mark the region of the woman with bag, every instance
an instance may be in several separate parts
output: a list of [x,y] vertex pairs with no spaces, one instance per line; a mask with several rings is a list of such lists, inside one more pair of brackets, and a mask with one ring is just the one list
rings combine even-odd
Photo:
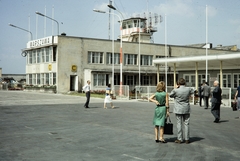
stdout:
[[[153,102],[157,105],[155,108],[155,112],[153,120],[153,125],[155,125],[155,129],[154,127],[155,133],[155,139],[156,143],[162,142],[160,143],[166,143],[166,142],[163,137],[164,131],[165,120],[166,116],[169,116],[169,104],[168,95],[165,91],[165,89],[166,87],[164,82],[162,81],[160,81],[157,85],[157,92],[149,98],[149,101]],[[160,133],[160,138],[159,135],[159,131]],[[159,129],[160,126],[160,131]]]
[[114,108],[112,101],[112,99],[110,95],[111,93],[111,84],[108,84],[107,88],[106,89],[106,94],[104,102],[104,109],[107,109],[106,103],[110,103],[112,108]]

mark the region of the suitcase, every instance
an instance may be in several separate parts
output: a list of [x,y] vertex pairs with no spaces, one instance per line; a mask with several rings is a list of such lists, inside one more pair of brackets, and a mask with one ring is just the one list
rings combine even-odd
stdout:
[[[165,120],[164,130],[164,134],[173,135],[173,124],[171,122],[170,116],[169,118],[168,116]],[[168,120],[166,119],[168,118]]]
[[235,102],[231,102],[231,106],[233,111],[237,111],[237,102],[233,101]]

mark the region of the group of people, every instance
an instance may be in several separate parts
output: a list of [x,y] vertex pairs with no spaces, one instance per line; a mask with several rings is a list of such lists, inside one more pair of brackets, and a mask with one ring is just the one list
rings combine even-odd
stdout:
[[[166,91],[166,87],[165,82],[161,81],[157,84],[156,93],[152,95],[149,99],[152,102],[156,104],[153,122],[155,134],[155,139],[156,143],[166,143],[166,142],[163,136],[164,134],[164,127],[166,120],[166,118],[170,116],[169,109],[169,97],[174,99],[174,103],[173,114],[174,112],[176,117],[177,123],[177,138],[174,142],[180,144],[185,140],[185,143],[188,144],[190,143],[190,138],[189,134],[190,134],[189,128],[190,118],[190,112],[191,112],[189,100],[190,96],[194,94],[194,89],[185,86],[186,82],[184,78],[180,78],[178,82],[177,81],[177,86],[173,89],[169,95]],[[209,98],[211,95],[211,112],[215,118],[214,123],[219,123],[220,117],[220,110],[222,90],[219,86],[219,82],[216,80],[213,84],[214,88],[212,91],[207,82],[203,83],[199,88],[198,91],[199,92],[200,106],[202,106],[202,98],[204,101],[205,109],[208,109],[209,105]],[[110,94],[111,94],[111,85],[109,84],[106,89],[106,93],[104,103],[104,109],[107,109],[106,103],[110,103],[113,109],[114,108]],[[84,106],[85,108],[89,108],[90,94],[90,81],[88,80],[86,85],[83,88],[86,94],[86,102]],[[240,86],[239,86],[235,95],[235,101],[238,101],[238,110],[240,110]],[[183,137],[183,126],[184,124],[185,131],[184,140]]]
[[[106,89],[104,104],[104,109],[108,109],[107,108],[106,104],[109,103],[110,103],[112,108],[114,108],[112,101],[111,95],[112,91],[111,90],[111,84],[108,84],[108,85]],[[88,80],[86,85],[82,88],[86,95],[86,101],[84,105],[85,108],[89,108],[90,96],[91,91],[90,88],[90,82],[91,84],[90,80]]]
[[[166,87],[164,82],[160,81],[157,85],[157,92],[149,98],[150,101],[155,103],[156,104],[153,122],[155,133],[155,139],[156,143],[166,143],[166,142],[163,136],[164,132],[164,128],[166,117],[169,117],[169,97],[174,99],[174,103],[173,114],[174,112],[176,117],[177,123],[177,138],[174,142],[179,144],[183,142],[183,124],[185,129],[185,133],[184,137],[185,139],[185,143],[188,144],[190,143],[190,139],[189,135],[190,133],[189,129],[190,117],[190,113],[191,109],[190,108],[189,98],[193,93],[194,95],[194,89],[185,86],[186,82],[184,78],[180,78],[178,82],[176,87],[172,90],[168,98],[168,94],[164,91]],[[212,98],[211,100],[212,104],[211,111],[213,115],[215,118],[214,123],[218,123],[220,119],[221,92],[221,88],[219,87],[219,83],[218,81],[214,81],[214,89],[212,92]],[[210,86],[209,89],[206,82],[205,84],[206,92],[206,96],[205,100],[208,100],[211,91],[210,90]],[[205,108],[208,108],[208,104],[207,107]]]

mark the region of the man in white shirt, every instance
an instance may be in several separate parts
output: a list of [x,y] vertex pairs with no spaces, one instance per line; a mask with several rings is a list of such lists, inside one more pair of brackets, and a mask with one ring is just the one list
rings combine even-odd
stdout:
[[90,82],[91,84],[90,80],[88,80],[86,85],[84,86],[83,87],[84,92],[85,90],[87,100],[86,101],[85,105],[84,106],[85,108],[89,108],[88,104],[89,106],[90,96]]

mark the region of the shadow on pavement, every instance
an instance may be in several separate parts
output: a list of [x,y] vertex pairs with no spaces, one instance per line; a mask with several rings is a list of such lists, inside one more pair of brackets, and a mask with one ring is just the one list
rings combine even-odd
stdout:
[[225,122],[229,122],[229,120],[220,120],[219,123]]
[[[91,106],[89,106],[90,110],[92,108],[102,108],[105,109],[103,107]],[[117,109],[121,107],[118,107],[114,106],[113,110],[114,109]],[[111,107],[107,107],[107,109],[112,109]],[[87,107],[86,109],[88,109]]]
[[[190,141],[191,143],[203,140],[205,138],[197,137],[190,137]],[[176,139],[177,141],[177,137],[173,137],[171,138],[166,138],[166,141],[169,142],[173,142],[174,143]]]
[[[90,106],[88,107],[91,108],[102,108],[102,107]],[[86,109],[88,109],[87,107]]]

